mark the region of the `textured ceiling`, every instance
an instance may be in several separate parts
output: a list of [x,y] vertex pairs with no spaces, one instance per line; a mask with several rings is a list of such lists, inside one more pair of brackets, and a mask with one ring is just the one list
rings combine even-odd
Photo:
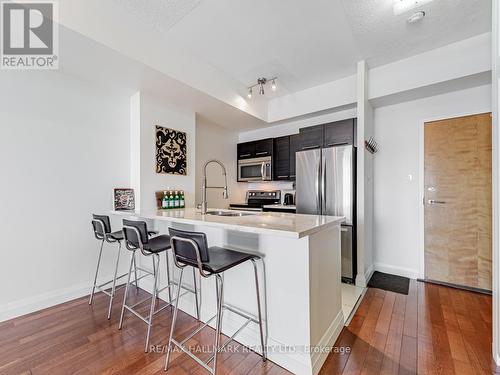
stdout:
[[[342,0],[343,7],[354,36],[363,56],[372,67],[391,62],[477,35],[491,31],[491,0],[436,0],[417,8],[397,16],[393,13],[393,5],[395,0]],[[420,22],[413,25],[405,22],[410,15],[419,10],[426,11],[426,17]]]
[[163,32],[167,31],[199,5],[202,0],[112,0],[117,4],[123,7],[135,15],[145,23],[151,27]]
[[[138,22],[131,36],[140,35],[138,28],[151,30],[140,42],[142,46],[165,52],[159,66],[178,66],[175,78],[214,96],[214,88],[220,86],[245,101],[247,86],[255,83],[258,77],[278,76],[278,89],[276,93],[268,91],[264,97],[255,94],[249,104],[264,107],[270,98],[295,92],[354,74],[357,62],[365,58],[372,68],[480,34],[491,31],[491,0],[435,0],[416,9],[396,16],[393,11],[394,0],[164,0],[109,0],[120,12],[110,13],[116,22],[123,22],[123,12]],[[409,24],[405,21],[415,10],[424,10],[427,14],[421,23]],[[143,48],[142,59],[150,55]],[[122,43],[129,44],[124,36]]]
[[173,27],[164,33],[167,45],[192,56],[196,60],[207,63],[241,84],[242,88],[252,84],[261,76],[271,77],[275,75],[279,76],[279,95],[307,88],[353,74],[361,55],[358,50],[339,0],[314,0],[310,1],[296,0],[203,0],[197,7]]

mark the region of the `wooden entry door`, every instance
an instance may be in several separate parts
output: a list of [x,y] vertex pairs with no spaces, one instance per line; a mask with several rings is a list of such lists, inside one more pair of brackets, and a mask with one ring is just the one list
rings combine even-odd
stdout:
[[430,122],[424,124],[425,212],[425,275],[427,279],[464,286],[492,290],[492,165],[491,114],[483,114]]

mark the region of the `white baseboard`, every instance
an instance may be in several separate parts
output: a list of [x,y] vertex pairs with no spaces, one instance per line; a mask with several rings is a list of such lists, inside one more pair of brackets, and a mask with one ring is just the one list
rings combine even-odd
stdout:
[[417,279],[419,276],[419,270],[417,269],[412,269],[400,267],[395,266],[382,263],[376,263],[375,262],[374,267],[375,270],[380,272],[392,274],[405,277],[412,279]]
[[[334,345],[343,328],[344,324],[344,318],[342,308],[323,336],[320,341],[317,345],[318,348],[332,348]],[[327,358],[330,353],[328,352],[315,352],[311,354],[311,358],[313,370],[314,375],[318,374]]]
[[355,285],[359,287],[363,287],[363,288],[367,287],[367,283],[368,283],[374,271],[374,268],[372,264],[365,272],[364,274],[359,274],[356,276]]
[[[0,322],[12,319],[66,302],[85,296],[90,294],[92,285],[88,283],[81,283],[72,286],[41,294],[16,301],[0,305]],[[108,276],[103,282],[110,280],[113,276]]]

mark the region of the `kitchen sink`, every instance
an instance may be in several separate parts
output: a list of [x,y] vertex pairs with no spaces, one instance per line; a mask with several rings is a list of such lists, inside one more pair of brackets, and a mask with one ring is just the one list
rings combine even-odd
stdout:
[[253,213],[244,212],[228,211],[208,211],[207,214],[208,215],[222,216],[229,217],[239,217],[253,215]]

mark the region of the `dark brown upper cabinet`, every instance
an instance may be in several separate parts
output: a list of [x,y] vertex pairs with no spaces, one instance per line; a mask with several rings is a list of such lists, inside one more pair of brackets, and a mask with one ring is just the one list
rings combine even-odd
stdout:
[[324,147],[338,146],[343,145],[354,145],[355,124],[353,119],[349,119],[347,120],[339,121],[327,124],[324,125]]
[[290,179],[295,181],[296,177],[296,152],[299,151],[300,141],[300,134],[294,134],[289,137],[289,150],[290,172]]
[[244,159],[265,157],[273,155],[273,139],[271,138],[262,140],[240,143],[237,146],[237,150],[238,160]]
[[275,181],[282,180],[290,180],[290,136],[285,136],[283,137],[275,138],[274,141],[273,173],[273,178]]
[[255,142],[247,142],[245,143],[241,143],[237,145],[237,148],[238,160],[243,159],[245,159],[255,157]]
[[273,154],[273,140],[274,139],[270,138],[268,139],[260,140],[255,142],[255,157],[259,158],[260,157],[272,156]]
[[299,150],[305,150],[317,148],[345,145],[351,145],[355,144],[356,120],[354,119],[349,119],[331,123],[299,129],[300,138],[299,143]]
[[300,129],[299,130],[300,137],[299,142],[299,150],[305,150],[323,147],[324,139],[324,125],[319,125]]

